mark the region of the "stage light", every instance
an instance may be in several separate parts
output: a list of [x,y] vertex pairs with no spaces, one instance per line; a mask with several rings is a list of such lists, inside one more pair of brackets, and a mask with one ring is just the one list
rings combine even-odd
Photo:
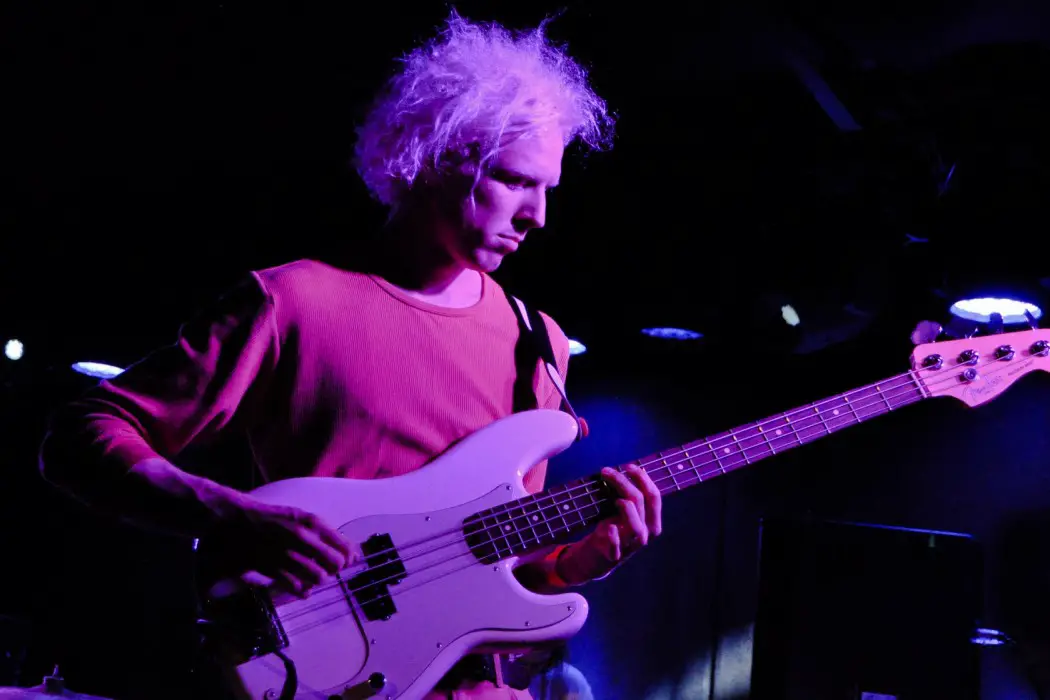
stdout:
[[971,643],[980,646],[1001,646],[1013,644],[1014,640],[1008,635],[1001,631],[987,628],[978,628],[971,639]]
[[656,327],[643,329],[642,333],[651,337],[664,339],[685,340],[695,340],[703,337],[701,333],[686,329],[670,327]]
[[10,339],[5,345],[5,356],[11,360],[17,360],[21,359],[24,353],[24,346],[18,339]]
[[990,323],[992,314],[997,313],[1001,315],[1004,324],[1027,323],[1025,311],[1030,312],[1034,319],[1041,318],[1042,310],[1034,304],[1013,299],[1005,298],[983,297],[959,300],[950,306],[950,312],[959,318],[980,323]]
[[787,324],[791,326],[797,326],[800,322],[799,316],[795,309],[790,305],[785,305],[781,307],[781,313],[782,317]]
[[568,340],[569,348],[570,355],[577,355],[585,353],[587,349],[585,345],[577,340],[569,338]]
[[107,379],[115,377],[121,374],[124,370],[114,366],[106,364],[94,362],[77,362],[72,365],[72,369],[79,373],[96,378],[103,379]]

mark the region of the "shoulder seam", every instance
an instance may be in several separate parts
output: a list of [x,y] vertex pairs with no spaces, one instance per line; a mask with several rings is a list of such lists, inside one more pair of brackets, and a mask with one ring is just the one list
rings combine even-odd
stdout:
[[268,321],[272,328],[272,333],[274,340],[274,365],[271,369],[275,368],[279,361],[282,344],[281,334],[277,316],[278,316],[277,302],[275,297],[267,285],[259,272],[253,270],[250,274],[253,278],[266,299],[267,310],[268,314]]

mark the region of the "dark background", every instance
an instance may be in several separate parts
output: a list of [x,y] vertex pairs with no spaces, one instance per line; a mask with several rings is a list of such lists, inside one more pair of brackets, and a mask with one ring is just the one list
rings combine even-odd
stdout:
[[[591,67],[594,84],[620,118],[613,152],[569,159],[547,225],[497,276],[514,291],[553,316],[590,351],[574,359],[569,388],[593,435],[552,465],[552,484],[907,369],[911,328],[924,317],[946,322],[949,302],[978,289],[1025,296],[1047,307],[1046,204],[1047,4],[982,0],[860,3],[782,2],[646,3],[615,8],[609,3],[458,4],[466,16],[528,26],[566,6],[549,32]],[[186,667],[186,545],[130,531],[84,512],[42,484],[34,460],[49,409],[90,385],[68,367],[79,359],[124,365],[173,338],[179,323],[249,269],[333,254],[341,242],[380,224],[383,216],[348,167],[355,123],[394,59],[448,15],[441,3],[273,6],[239,1],[180,6],[8,4],[2,17],[4,127],[0,163],[0,336],[24,341],[25,358],[0,364],[3,560],[0,613],[29,622],[30,651],[22,681],[31,683],[58,661],[74,690],[111,694]],[[1047,642],[1050,383],[1040,374],[975,412],[952,402],[928,402],[667,501],[665,538],[613,578],[588,589],[593,616],[570,650],[600,698],[746,698],[756,594],[759,519],[771,515],[804,515],[969,533],[983,544],[987,556],[985,624],[1013,635],[1020,644],[982,651],[985,698],[1036,698],[1026,668]],[[684,326],[705,333],[699,342],[654,341],[637,332],[653,325]],[[790,329],[779,316],[785,302],[797,308],[802,324]]]

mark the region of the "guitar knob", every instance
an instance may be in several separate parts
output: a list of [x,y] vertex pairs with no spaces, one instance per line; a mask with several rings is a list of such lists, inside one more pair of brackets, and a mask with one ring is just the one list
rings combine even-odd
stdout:
[[1050,355],[1050,342],[1043,340],[1039,340],[1032,344],[1030,351],[1032,355],[1043,357]]
[[387,682],[384,674],[377,672],[370,675],[368,679],[368,683],[369,687],[377,691],[381,690],[386,686]]
[[965,350],[959,355],[958,360],[959,363],[965,365],[977,365],[979,358],[979,353],[974,350]]
[[995,355],[996,359],[1006,361],[1012,360],[1016,354],[1011,345],[1003,345],[996,348]]

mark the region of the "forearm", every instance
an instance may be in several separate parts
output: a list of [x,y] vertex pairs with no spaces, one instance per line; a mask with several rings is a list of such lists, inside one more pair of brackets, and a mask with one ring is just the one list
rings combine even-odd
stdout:
[[202,477],[187,473],[160,457],[141,460],[123,474],[103,470],[79,469],[75,476],[68,474],[57,478],[45,471],[45,477],[67,492],[97,509],[145,528],[192,537],[199,537],[206,533],[212,526],[239,506],[247,497],[243,494]]

